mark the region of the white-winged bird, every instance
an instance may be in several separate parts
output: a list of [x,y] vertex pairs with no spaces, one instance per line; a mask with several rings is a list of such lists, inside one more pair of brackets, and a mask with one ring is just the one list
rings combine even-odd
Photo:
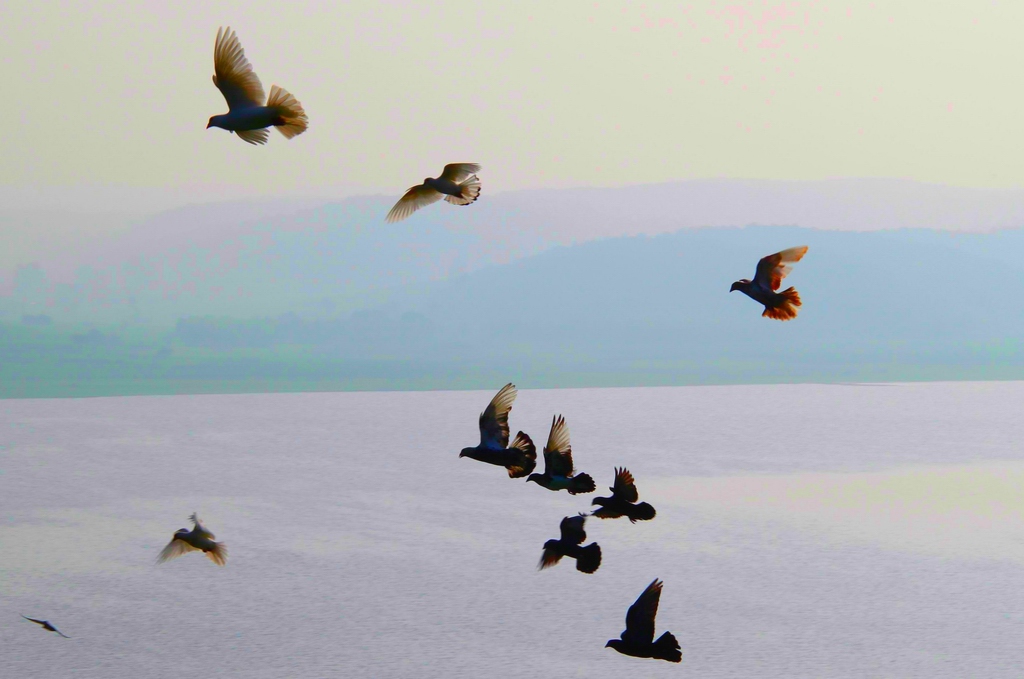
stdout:
[[481,441],[479,446],[463,448],[459,457],[466,457],[487,463],[505,467],[510,478],[520,478],[532,472],[536,465],[536,452],[534,442],[521,430],[509,447],[510,430],[508,423],[508,416],[517,394],[517,389],[511,382],[502,388],[492,399],[479,418]]
[[162,563],[192,551],[202,550],[209,559],[218,565],[224,566],[227,558],[227,549],[224,543],[214,542],[215,536],[202,525],[196,513],[193,513],[189,518],[195,526],[191,531],[184,528],[177,530],[168,545],[162,550],[157,559],[157,563]]
[[54,632],[63,637],[70,639],[70,637],[64,634],[49,622],[49,621],[30,618],[22,614],[22,617],[29,621],[30,621],[39,625],[45,630]]
[[631,473],[626,468],[616,468],[614,484],[610,489],[613,493],[611,497],[599,497],[592,500],[592,505],[601,505],[600,509],[595,510],[592,515],[604,519],[618,518],[624,516],[634,523],[638,520],[649,520],[655,518],[656,512],[652,505],[645,502],[636,504],[639,496]]
[[285,137],[290,139],[304,132],[308,126],[308,119],[301,104],[287,91],[275,85],[271,87],[269,100],[265,95],[261,82],[253,70],[235,33],[229,28],[218,30],[215,45],[214,58],[215,74],[212,81],[226,99],[229,109],[229,113],[211,116],[207,128],[218,127],[235,133],[246,142],[259,145],[267,143],[269,135],[267,128],[276,127]]
[[601,550],[599,545],[595,542],[582,548],[581,544],[586,540],[586,533],[584,527],[586,516],[582,515],[566,517],[560,523],[560,539],[552,539],[545,542],[541,559],[538,567],[542,570],[557,564],[564,557],[575,558],[577,570],[584,573],[593,573],[599,568],[601,561]]
[[782,280],[787,276],[791,268],[790,264],[800,261],[808,249],[807,245],[787,249],[763,258],[758,262],[754,280],[743,279],[733,283],[729,292],[739,290],[764,306],[762,316],[783,321],[790,320],[797,316],[797,308],[802,305],[797,289],[790,287],[781,292],[777,292]]
[[478,199],[481,189],[481,183],[476,174],[482,167],[477,163],[452,163],[445,166],[439,178],[425,178],[422,184],[411,187],[393,207],[385,218],[388,223],[396,222],[406,218],[414,212],[443,198],[449,203],[460,206],[470,205]]
[[656,578],[645,590],[628,610],[626,618],[626,629],[620,634],[621,638],[607,641],[606,648],[610,647],[623,654],[635,657],[659,659],[677,663],[681,661],[680,647],[674,635],[666,631],[654,642],[654,627],[663,583]]
[[559,415],[554,417],[547,444],[543,451],[545,465],[544,474],[535,473],[529,475],[527,481],[534,481],[539,485],[552,491],[567,490],[571,495],[594,492],[596,486],[591,476],[583,473],[574,476],[574,468],[568,428],[563,417]]

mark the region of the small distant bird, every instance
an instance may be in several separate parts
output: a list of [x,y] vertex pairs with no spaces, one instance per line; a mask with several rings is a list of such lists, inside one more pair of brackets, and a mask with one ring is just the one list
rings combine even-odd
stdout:
[[621,639],[609,640],[605,645],[623,654],[635,657],[659,659],[677,663],[681,661],[680,647],[674,635],[666,631],[654,642],[654,626],[663,583],[656,578],[645,590],[628,610],[626,618],[626,630],[621,633]]
[[536,465],[536,448],[530,437],[520,430],[511,446],[508,445],[510,432],[508,421],[508,414],[517,395],[517,388],[510,382],[502,388],[492,399],[479,418],[481,441],[479,446],[463,448],[459,457],[466,457],[487,463],[505,467],[510,478],[520,478],[532,472]]
[[638,520],[652,520],[657,513],[651,505],[645,502],[636,504],[639,496],[631,473],[626,468],[616,468],[614,484],[610,489],[613,493],[612,497],[599,497],[592,500],[592,505],[598,505],[602,507],[591,514],[603,519],[619,518],[625,515],[633,524]]
[[388,213],[386,220],[389,224],[406,218],[419,209],[444,198],[447,202],[460,206],[466,206],[476,201],[481,191],[481,183],[476,174],[482,168],[478,163],[455,163],[446,165],[439,178],[426,178],[421,185],[411,187]]
[[596,486],[591,476],[583,473],[573,476],[574,468],[568,428],[563,417],[560,415],[554,418],[547,444],[543,451],[545,464],[544,474],[534,473],[529,475],[527,481],[533,481],[552,491],[567,490],[571,495],[594,492]]
[[45,620],[41,620],[30,618],[21,614],[23,618],[39,625],[45,630],[54,632],[61,636],[65,638],[71,638],[61,632],[54,626],[50,622]]
[[754,280],[742,279],[733,283],[729,292],[739,290],[765,306],[762,316],[783,321],[790,320],[797,316],[797,307],[802,305],[797,289],[790,287],[780,293],[776,292],[782,281],[788,274],[791,268],[790,264],[800,261],[808,249],[807,245],[787,249],[763,258],[758,262]]
[[542,556],[538,567],[542,570],[550,567],[558,563],[562,557],[570,557],[576,559],[576,567],[578,571],[585,573],[593,573],[599,568],[601,561],[601,550],[599,545],[595,542],[583,547],[579,546],[586,540],[584,525],[586,517],[582,514],[574,517],[565,517],[560,524],[560,539],[552,539],[545,542]]
[[215,74],[212,81],[223,95],[229,107],[229,113],[211,116],[207,128],[218,127],[235,133],[246,142],[256,145],[266,144],[269,137],[268,127],[276,127],[288,140],[304,132],[308,126],[308,119],[301,104],[289,92],[275,85],[271,87],[270,98],[266,98],[261,82],[253,70],[235,33],[228,27],[218,29],[215,45],[214,58]]
[[189,552],[199,550],[203,551],[210,560],[221,566],[225,566],[227,555],[227,549],[224,543],[214,542],[215,536],[202,525],[196,513],[193,513],[189,518],[195,526],[191,531],[184,528],[177,530],[169,543],[158,556],[157,563],[161,563],[178,557]]

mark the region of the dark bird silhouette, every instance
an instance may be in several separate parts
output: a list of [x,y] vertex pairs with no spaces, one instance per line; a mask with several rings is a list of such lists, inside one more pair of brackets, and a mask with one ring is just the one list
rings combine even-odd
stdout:
[[607,641],[606,648],[610,647],[623,654],[635,657],[659,659],[677,663],[681,661],[680,647],[674,635],[666,631],[654,642],[654,627],[663,583],[656,578],[629,608],[626,617],[626,629],[621,634],[621,638]]
[[157,563],[162,563],[168,560],[176,558],[191,551],[202,550],[209,559],[218,565],[222,566],[226,565],[227,549],[224,543],[214,542],[215,535],[206,529],[195,512],[189,517],[195,527],[190,531],[184,528],[177,530],[171,540],[158,556]]
[[601,561],[601,550],[599,545],[595,542],[582,548],[581,544],[586,540],[586,533],[584,527],[586,516],[582,515],[566,517],[560,522],[560,540],[551,539],[545,542],[542,556],[538,568],[542,570],[555,565],[564,557],[575,558],[577,570],[584,573],[593,573],[599,568]]
[[625,515],[633,524],[638,520],[652,520],[657,513],[651,505],[645,502],[636,504],[639,496],[631,473],[626,468],[616,468],[614,484],[610,489],[613,493],[612,497],[599,497],[592,500],[592,505],[598,505],[602,506],[591,514],[603,519],[619,518]]
[[800,261],[808,249],[807,245],[787,249],[763,258],[758,262],[754,280],[743,279],[733,283],[729,292],[739,290],[764,306],[763,317],[784,321],[796,318],[797,308],[802,305],[797,289],[790,287],[781,292],[776,292],[791,269],[790,264]]
[[459,457],[466,457],[487,463],[505,467],[510,478],[520,478],[532,472],[536,465],[536,451],[534,443],[524,432],[520,431],[510,446],[508,416],[517,394],[516,387],[510,382],[496,394],[479,418],[481,441],[479,446],[463,448]]
[[527,481],[533,481],[550,490],[555,491],[565,489],[571,494],[589,493],[594,491],[596,487],[591,475],[583,473],[574,476],[574,468],[568,427],[561,415],[554,418],[547,444],[544,450],[545,469],[543,474],[535,473],[529,475]]
[[54,632],[61,636],[65,638],[71,638],[61,632],[54,626],[50,622],[45,620],[41,620],[30,618],[22,614],[23,618],[39,625],[45,630]]

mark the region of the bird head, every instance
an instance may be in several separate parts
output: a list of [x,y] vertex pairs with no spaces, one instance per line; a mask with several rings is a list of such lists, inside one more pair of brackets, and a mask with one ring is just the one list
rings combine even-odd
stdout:
[[460,458],[470,456],[474,449],[469,447],[465,448],[463,448],[459,455]]
[[592,500],[592,505],[596,505],[605,506],[609,499],[610,498],[597,497]]
[[208,122],[206,129],[208,129],[214,125],[214,122],[213,117],[211,117]]
[[191,532],[187,529],[183,528],[177,530],[174,535],[175,537],[183,535],[187,535]]
[[621,647],[622,643],[622,639],[612,639],[614,640],[609,640],[606,644],[605,648],[610,647],[617,650]]
[[734,282],[730,288],[730,292],[738,290],[742,290],[746,287],[750,285],[750,281],[746,279],[741,279],[741,280]]
[[543,475],[537,473],[533,473],[528,476],[527,481],[528,482],[533,481],[539,483],[539,482]]

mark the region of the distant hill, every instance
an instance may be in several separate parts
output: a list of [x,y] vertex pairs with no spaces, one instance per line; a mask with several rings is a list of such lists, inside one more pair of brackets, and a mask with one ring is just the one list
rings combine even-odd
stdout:
[[484,198],[469,208],[435,205],[398,224],[386,225],[382,218],[398,195],[357,197],[334,203],[266,199],[184,207],[125,224],[119,216],[0,212],[0,222],[9,244],[0,260],[0,321],[44,313],[59,321],[172,325],[180,318],[207,315],[247,319],[294,313],[304,317],[333,318],[382,304],[407,286],[418,286],[532,256],[553,247],[635,235],[654,235],[704,227],[787,224],[828,231],[873,231],[907,228],[979,233],[1024,226],[1024,191],[963,189],[892,180],[840,180],[809,182],[704,180],[609,189],[536,190],[494,194],[484,175]]
[[[17,323],[0,323],[0,396],[30,396],[304,390],[489,388],[511,380],[534,387],[792,382],[844,382],[1024,378],[1024,229],[977,235],[933,231],[833,232],[792,227],[685,229],[671,234],[612,238],[571,246],[556,246],[539,254],[431,282],[401,285],[376,307],[323,317],[271,313],[250,319],[203,315],[179,319],[169,331],[155,331],[131,324],[100,329],[65,325],[44,314],[26,314]],[[811,248],[786,281],[799,289],[804,301],[798,319],[784,323],[760,318],[761,307],[738,292],[728,293],[731,281],[752,275],[759,256],[802,243]]]

